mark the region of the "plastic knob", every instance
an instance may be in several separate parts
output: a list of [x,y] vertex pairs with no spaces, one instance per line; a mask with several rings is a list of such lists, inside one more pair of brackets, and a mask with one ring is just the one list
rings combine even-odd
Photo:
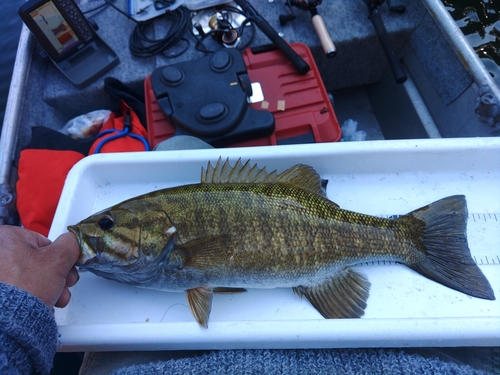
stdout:
[[229,67],[231,61],[231,57],[227,52],[223,51],[219,51],[212,56],[211,63],[212,67],[217,70],[223,70]]
[[175,84],[180,82],[183,80],[184,76],[183,72],[179,69],[180,68],[170,66],[165,68],[164,68],[162,72],[162,77],[164,81],[168,84]]
[[204,106],[199,110],[199,114],[201,119],[208,121],[212,121],[217,119],[223,116],[226,112],[226,107],[224,104],[217,102],[213,103],[211,103]]

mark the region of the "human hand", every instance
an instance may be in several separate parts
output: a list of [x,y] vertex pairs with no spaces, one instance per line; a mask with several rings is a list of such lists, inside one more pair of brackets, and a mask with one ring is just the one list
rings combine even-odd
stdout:
[[76,284],[79,278],[78,272],[74,266],[79,256],[79,247],[75,236],[70,233],[66,233],[57,238],[54,242],[40,234],[29,230],[14,226],[0,226],[0,282],[16,286],[27,291],[44,302],[51,310],[54,306],[63,308],[70,302],[71,294],[68,288]]

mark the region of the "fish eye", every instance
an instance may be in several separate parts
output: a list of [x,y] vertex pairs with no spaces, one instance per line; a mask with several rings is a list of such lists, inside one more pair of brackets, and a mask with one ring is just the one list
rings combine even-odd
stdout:
[[106,231],[111,229],[114,225],[114,220],[109,216],[104,216],[98,220],[98,224],[101,229]]

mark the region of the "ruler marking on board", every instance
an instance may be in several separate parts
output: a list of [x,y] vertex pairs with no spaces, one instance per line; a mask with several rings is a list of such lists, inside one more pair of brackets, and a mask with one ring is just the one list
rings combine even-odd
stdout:
[[[469,213],[467,231],[468,242],[472,257],[475,263],[482,266],[500,265],[500,213]],[[399,263],[392,261],[371,261],[358,264],[361,265],[395,265]],[[390,218],[396,218],[402,215],[394,215]]]
[[468,227],[467,231],[469,247],[473,256],[473,258],[478,265],[500,265],[500,214],[496,213],[474,213],[469,215]]

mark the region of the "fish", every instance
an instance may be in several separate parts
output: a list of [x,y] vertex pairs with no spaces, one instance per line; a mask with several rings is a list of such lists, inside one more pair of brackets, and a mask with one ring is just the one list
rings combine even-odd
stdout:
[[365,314],[371,282],[354,266],[364,262],[391,261],[403,264],[420,274],[443,285],[471,296],[489,300],[496,299],[487,279],[472,258],[467,241],[467,208],[465,196],[457,195],[444,198],[399,217],[382,218],[342,209],[326,196],[324,181],[310,165],[298,164],[278,174],[239,159],[234,166],[220,158],[214,168],[209,161],[206,171],[202,167],[201,182],[158,190],[129,199],[96,213],[67,229],[77,237],[80,248],[79,267],[104,278],[149,289],[186,293],[189,306],[196,321],[207,329],[214,293],[243,293],[249,288],[291,288],[300,298],[305,297],[325,319],[360,318]]

